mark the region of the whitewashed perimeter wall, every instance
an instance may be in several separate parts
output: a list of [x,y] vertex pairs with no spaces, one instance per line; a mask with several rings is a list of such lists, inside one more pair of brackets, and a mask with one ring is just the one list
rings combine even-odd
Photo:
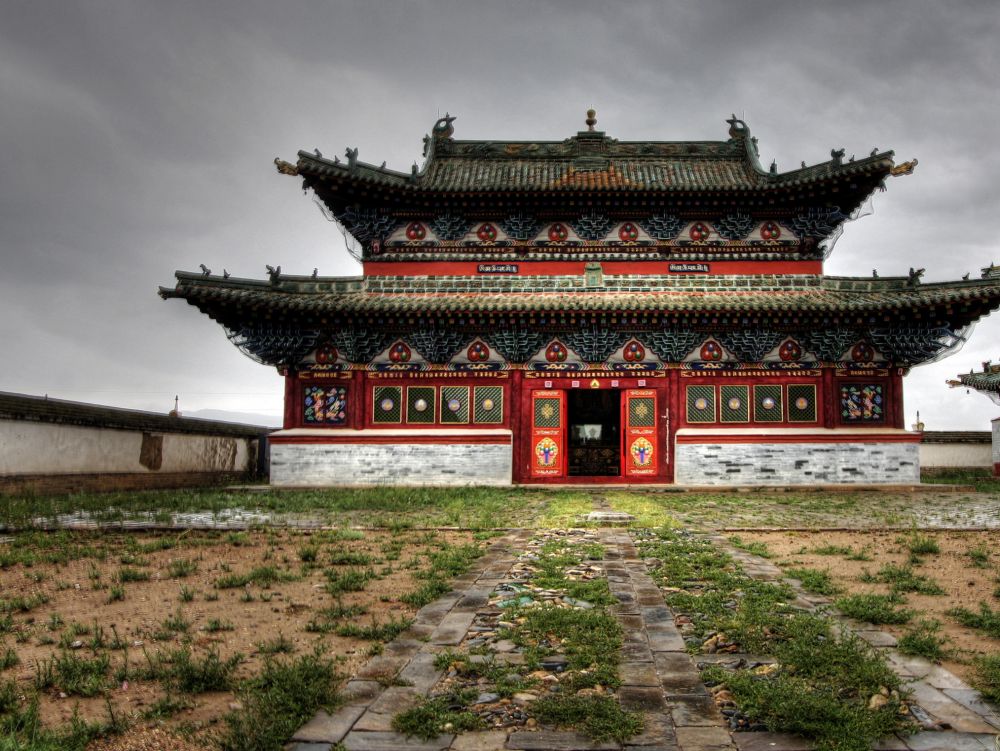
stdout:
[[512,452],[510,444],[277,444],[270,445],[270,480],[272,485],[296,486],[369,485],[442,485],[454,486],[477,485],[510,485],[512,481]]
[[918,445],[913,443],[764,443],[688,444],[676,445],[675,483],[679,485],[733,486],[772,485],[858,484],[911,484],[920,482]]
[[255,452],[248,438],[150,432],[146,434],[162,441],[159,449],[160,464],[156,471],[140,462],[144,431],[100,428],[43,422],[0,419],[0,475],[71,474],[88,473],[207,472],[241,472],[252,470],[255,465]]
[[992,433],[992,449],[991,453],[993,466],[996,467],[1000,462],[1000,418],[997,418],[991,421]]
[[993,463],[992,455],[993,450],[989,443],[925,443],[920,445],[920,466],[925,469],[934,468],[991,468]]

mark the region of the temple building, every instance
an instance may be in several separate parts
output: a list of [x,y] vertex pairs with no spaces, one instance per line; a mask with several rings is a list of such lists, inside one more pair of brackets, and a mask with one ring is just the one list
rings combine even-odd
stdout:
[[455,140],[453,117],[440,118],[424,141],[424,163],[405,173],[363,162],[353,148],[341,159],[300,151],[296,163],[274,160],[280,174],[295,176],[341,227],[362,267],[361,277],[288,276],[275,266],[259,281],[181,271],[161,296],[186,300],[222,325],[231,342],[256,361],[278,368],[285,378],[285,428],[271,436],[271,482],[279,485],[644,483],[696,485],[918,483],[918,434],[904,430],[903,378],[911,367],[941,357],[962,343],[972,323],[1000,305],[1000,275],[989,269],[982,279],[923,284],[920,269],[900,277],[824,275],[824,262],[846,223],[895,175],[912,173],[915,161],[896,165],[891,151],[855,158],[834,149],[829,161],[788,171],[762,167],[748,125],[733,116],[726,141],[621,142],[596,129],[594,112],[588,112],[587,129],[559,142]]
[[[956,379],[947,381],[948,385],[952,387],[964,388],[968,391],[974,390],[990,399],[995,404],[1000,405],[1000,364],[995,364],[990,361],[982,362],[982,370],[977,372],[973,370],[966,374],[959,374]],[[991,420],[992,444],[992,472],[995,477],[1000,477],[1000,417]],[[984,275],[995,273],[999,270],[996,266],[992,265],[983,270]]]

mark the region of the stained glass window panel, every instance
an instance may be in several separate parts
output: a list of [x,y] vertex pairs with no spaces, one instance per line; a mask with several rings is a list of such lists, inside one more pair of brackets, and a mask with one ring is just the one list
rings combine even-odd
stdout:
[[840,390],[840,398],[841,418],[843,422],[862,423],[875,423],[884,421],[884,390],[882,384],[842,384]]
[[340,386],[307,386],[304,391],[303,419],[306,424],[340,425],[346,424],[347,406],[347,388]]

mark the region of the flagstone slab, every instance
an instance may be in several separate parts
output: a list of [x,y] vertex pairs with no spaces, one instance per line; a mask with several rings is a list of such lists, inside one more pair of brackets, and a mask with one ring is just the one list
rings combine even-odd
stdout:
[[316,715],[293,735],[291,740],[295,741],[317,743],[324,742],[332,744],[340,742],[366,710],[364,706],[354,705],[343,706],[331,715],[322,710],[318,711]]
[[549,731],[517,731],[511,733],[504,748],[514,751],[618,751],[622,746],[614,741],[596,742],[581,734],[571,732]]
[[677,728],[695,726],[720,726],[722,722],[722,717],[713,700],[707,694],[701,695],[681,696],[675,695],[670,697],[668,705],[671,716]]
[[783,733],[763,732],[737,732],[732,734],[732,739],[739,751],[813,751],[815,744],[810,741],[795,735]]
[[500,751],[504,749],[508,734],[504,731],[475,731],[458,734],[450,747],[451,751]]
[[721,726],[688,726],[686,727],[677,727],[675,731],[678,745],[684,751],[723,751],[735,748],[729,732]]
[[455,736],[448,734],[442,734],[431,740],[425,740],[414,737],[407,737],[401,734],[393,732],[356,732],[352,731],[344,738],[343,745],[346,751],[443,751],[450,746]]

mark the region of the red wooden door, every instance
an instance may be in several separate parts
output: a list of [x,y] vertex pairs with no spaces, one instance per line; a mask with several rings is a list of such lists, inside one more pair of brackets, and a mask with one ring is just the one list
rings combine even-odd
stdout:
[[624,476],[635,476],[656,475],[659,462],[657,449],[656,426],[657,417],[656,392],[651,389],[630,389],[623,392],[622,417],[623,430],[622,463]]
[[532,477],[550,477],[561,476],[565,473],[566,449],[565,433],[566,419],[566,405],[565,392],[556,390],[540,390],[532,392],[532,419],[530,464]]

